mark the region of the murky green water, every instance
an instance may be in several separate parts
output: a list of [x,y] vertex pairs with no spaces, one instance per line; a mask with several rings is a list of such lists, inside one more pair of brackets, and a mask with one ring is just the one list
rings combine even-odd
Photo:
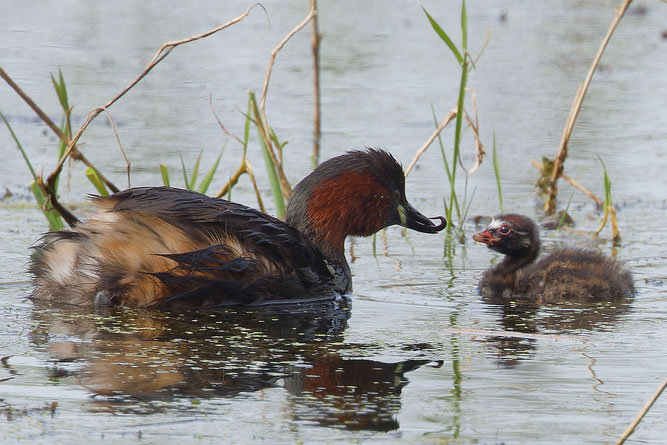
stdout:
[[[572,443],[614,443],[666,376],[667,302],[665,255],[667,111],[667,8],[658,1],[636,4],[620,25],[596,74],[574,132],[565,172],[601,196],[604,188],[598,155],[604,159],[611,178],[624,242],[615,254],[633,269],[638,291],[635,299],[610,306],[519,309],[491,305],[476,294],[477,279],[494,258],[487,250],[468,241],[456,245],[452,261],[444,257],[445,238],[390,228],[378,241],[375,257],[369,240],[355,240],[353,268],[355,293],[351,300],[297,308],[161,313],[117,309],[98,314],[32,305],[26,266],[30,245],[45,229],[43,218],[30,202],[25,165],[4,126],[0,128],[0,186],[13,194],[0,202],[1,268],[0,284],[0,439],[7,442],[48,443],[101,439],[111,442],[263,442]],[[490,26],[492,40],[469,81],[477,95],[483,141],[490,151],[494,132],[499,148],[505,209],[536,215],[533,185],[538,175],[529,160],[555,153],[572,99],[612,18],[613,1],[567,1],[536,5],[517,2],[469,4],[471,50],[477,53]],[[321,2],[323,158],[364,146],[385,147],[406,165],[432,131],[431,103],[442,117],[454,104],[458,82],[457,64],[429,27],[419,5],[409,2]],[[161,43],[202,32],[242,13],[248,5],[237,1],[221,4],[201,2],[167,8],[159,2],[24,4],[1,4],[0,65],[55,119],[60,111],[48,75],[61,67],[68,83],[76,127],[90,110],[112,98],[146,65]],[[176,49],[151,75],[110,110],[132,165],[132,185],[160,184],[159,163],[167,164],[178,186],[181,153],[190,165],[202,149],[204,164],[210,164],[226,141],[209,109],[209,96],[228,129],[241,136],[247,89],[261,90],[270,51],[306,13],[307,2],[266,2],[271,27],[258,9],[239,25],[207,40]],[[267,104],[268,118],[286,147],[290,178],[296,182],[308,172],[312,132],[310,32],[296,36],[277,57]],[[7,85],[0,84],[0,110],[7,116],[36,166],[53,167],[55,139]],[[427,215],[442,214],[442,198],[448,194],[439,151],[431,149],[408,178],[408,198]],[[83,152],[119,185],[127,186],[123,164],[112,129],[101,115],[84,136]],[[473,215],[498,212],[493,166],[488,161],[469,179]],[[667,430],[667,399],[662,396],[627,443],[663,443]],[[570,209],[582,230],[593,230],[601,220],[591,201],[575,192]],[[458,2],[423,2],[445,29],[458,33]],[[92,191],[76,165],[65,198],[78,203]],[[239,148],[229,142],[214,190],[237,168]],[[564,243],[586,245],[585,239],[569,232],[543,232],[547,250]],[[245,180],[233,191],[235,200],[254,205],[251,185]],[[250,153],[264,193],[269,194],[257,146]],[[562,184],[562,208],[573,190]],[[612,254],[609,241],[597,247]]]

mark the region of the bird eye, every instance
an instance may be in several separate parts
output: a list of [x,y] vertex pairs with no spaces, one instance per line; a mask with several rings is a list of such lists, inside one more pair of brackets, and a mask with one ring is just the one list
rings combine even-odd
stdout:
[[393,193],[393,197],[394,201],[399,201],[400,199],[400,192],[398,191],[394,191]]
[[503,224],[498,230],[502,235],[506,235],[510,233],[511,229],[508,224]]

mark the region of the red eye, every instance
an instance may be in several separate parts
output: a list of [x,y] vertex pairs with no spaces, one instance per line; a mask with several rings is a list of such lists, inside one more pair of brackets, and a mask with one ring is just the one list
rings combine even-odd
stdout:
[[500,234],[505,235],[509,234],[511,231],[511,229],[509,225],[505,224],[503,224],[498,230]]

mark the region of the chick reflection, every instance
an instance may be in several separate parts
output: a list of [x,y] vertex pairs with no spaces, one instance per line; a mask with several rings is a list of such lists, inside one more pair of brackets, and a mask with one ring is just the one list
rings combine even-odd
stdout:
[[[630,311],[632,298],[608,302],[568,303],[545,305],[531,305],[524,302],[510,301],[499,302],[498,299],[483,298],[483,302],[487,304],[492,312],[499,315],[502,330],[528,334],[565,334],[570,335],[590,331],[603,331],[612,327],[619,322],[623,315]],[[489,338],[490,343],[495,347],[498,364],[502,367],[515,367],[523,360],[532,359],[537,349],[538,340],[531,338],[527,338],[503,336]]]
[[370,360],[357,360],[345,359],[336,355],[330,355],[312,364],[312,367],[302,369],[300,373],[285,379],[285,388],[295,395],[293,408],[295,420],[316,421],[322,425],[339,427],[354,430],[390,431],[398,429],[399,425],[396,417],[401,407],[400,397],[402,389],[409,381],[403,375],[429,362],[422,360],[412,360],[396,363],[386,363]]

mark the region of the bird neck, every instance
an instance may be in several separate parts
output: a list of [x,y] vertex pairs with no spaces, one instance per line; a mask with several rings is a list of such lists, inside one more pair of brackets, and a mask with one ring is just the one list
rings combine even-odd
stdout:
[[502,261],[498,265],[494,267],[494,271],[506,274],[514,274],[534,262],[539,255],[540,247],[540,242],[536,239],[531,243],[531,247],[526,251],[519,254],[509,255],[511,254],[506,255]]
[[290,199],[287,210],[285,219],[287,223],[302,234],[322,253],[328,258],[333,261],[347,267],[347,264],[344,253],[344,242],[347,235],[340,225],[341,221],[340,216],[321,220],[323,221],[315,221],[310,217],[308,209],[308,196],[303,196],[298,193],[294,193]]
[[296,186],[287,208],[286,222],[306,236],[321,251],[329,257],[341,263],[345,263],[344,250],[344,243],[347,236],[369,236],[388,225],[386,215],[390,214],[392,205],[389,191],[380,185],[374,177],[368,173],[351,170],[314,182],[308,177]]

